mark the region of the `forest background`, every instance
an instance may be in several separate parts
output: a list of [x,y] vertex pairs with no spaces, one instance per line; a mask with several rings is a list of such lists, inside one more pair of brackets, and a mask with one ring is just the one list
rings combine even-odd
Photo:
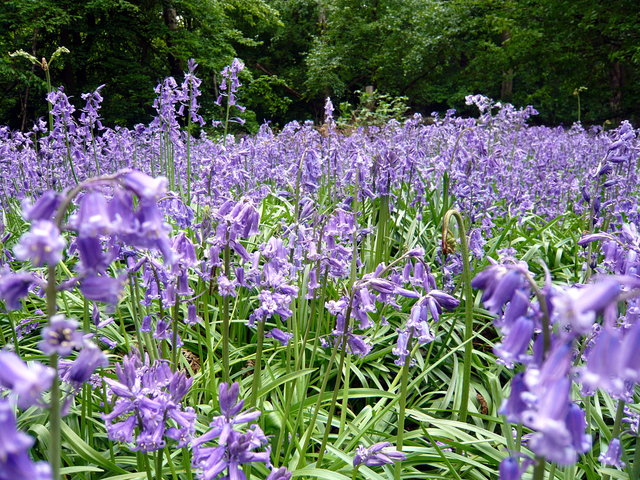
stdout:
[[43,69],[9,53],[21,49],[39,58],[48,58],[61,45],[71,52],[57,57],[50,67],[52,84],[79,100],[81,93],[91,91],[105,83],[102,114],[106,124],[131,126],[151,119],[155,84],[168,75],[181,79],[189,58],[196,58],[204,95],[201,100],[205,118],[221,117],[215,104],[221,69],[237,56],[246,63],[238,102],[247,106],[245,130],[253,131],[266,120],[277,126],[294,119],[322,121],[324,98],[330,95],[335,105],[345,102],[357,105],[359,92],[370,86],[388,98],[404,96],[410,112],[428,114],[454,108],[461,113],[474,113],[464,102],[465,95],[480,93],[518,106],[533,105],[540,113],[536,122],[569,125],[580,117],[584,124],[616,125],[624,117],[638,123],[640,116],[640,7],[636,0],[390,0],[3,0],[0,4],[0,124],[28,130],[36,118],[46,115],[46,84]]

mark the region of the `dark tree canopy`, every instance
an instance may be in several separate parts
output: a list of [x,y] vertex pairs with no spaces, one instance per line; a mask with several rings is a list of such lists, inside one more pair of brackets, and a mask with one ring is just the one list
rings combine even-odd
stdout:
[[408,96],[411,110],[423,113],[450,108],[465,109],[464,96],[479,93],[520,106],[532,104],[541,112],[540,121],[569,124],[578,118],[578,91],[583,123],[638,119],[640,100],[640,11],[635,0],[608,2],[593,0],[66,0],[5,0],[0,7],[0,122],[19,128],[28,128],[32,121],[46,112],[44,75],[41,69],[20,58],[11,58],[8,53],[21,49],[39,58],[48,57],[59,46],[66,46],[72,53],[59,57],[51,69],[52,83],[76,97],[105,83],[103,114],[107,123],[128,125],[149,120],[155,85],[166,75],[181,76],[189,57],[201,64],[197,74],[203,79],[203,112],[212,116],[220,70],[236,56],[244,60],[248,68],[243,79],[242,100],[249,108],[249,126],[270,120],[280,123],[294,119],[321,119],[324,98],[331,95],[336,105],[343,100],[355,101],[355,92],[371,85],[384,94]]

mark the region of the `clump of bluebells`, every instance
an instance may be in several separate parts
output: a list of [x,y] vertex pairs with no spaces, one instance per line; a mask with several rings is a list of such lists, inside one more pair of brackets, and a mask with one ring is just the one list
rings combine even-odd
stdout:
[[[205,480],[228,479],[246,480],[245,469],[250,468],[251,463],[260,462],[271,467],[269,441],[260,427],[255,424],[243,427],[257,420],[262,413],[257,410],[244,411],[244,400],[238,400],[240,387],[237,382],[232,384],[221,383],[218,392],[218,399],[221,415],[214,417],[210,424],[210,430],[192,442],[193,454],[193,465],[197,470],[198,478]],[[291,475],[283,466],[278,469],[272,468],[272,472],[267,478],[271,480],[288,480]]]
[[173,372],[166,361],[162,360],[151,362],[146,354],[143,359],[135,352],[124,357],[121,364],[116,365],[116,379],[105,377],[104,380],[113,403],[109,412],[102,414],[110,440],[134,444],[130,447],[135,451],[150,452],[163,449],[169,440],[176,442],[176,447],[185,447],[191,442],[195,429],[195,410],[191,407],[185,407],[181,404],[193,381],[181,372]]
[[[636,354],[640,337],[640,323],[634,321],[623,326],[619,322],[618,304],[624,297],[625,290],[638,288],[640,279],[630,276],[602,276],[589,284],[563,288],[553,287],[548,277],[543,288],[538,287],[526,263],[505,259],[504,263],[495,264],[476,276],[472,285],[484,291],[483,302],[490,311],[498,315],[495,323],[504,337],[494,350],[500,361],[510,369],[517,364],[525,365],[525,370],[515,375],[511,382],[511,394],[500,409],[509,422],[523,424],[533,431],[526,444],[536,456],[561,465],[575,465],[579,456],[592,449],[592,437],[585,432],[587,425],[585,411],[571,399],[571,387],[574,380],[582,385],[582,395],[593,395],[598,389],[621,401],[631,401],[634,384],[640,379]],[[615,437],[600,458],[603,464],[621,466],[619,440]],[[520,478],[528,463],[517,466],[514,459],[506,459],[504,478]]]

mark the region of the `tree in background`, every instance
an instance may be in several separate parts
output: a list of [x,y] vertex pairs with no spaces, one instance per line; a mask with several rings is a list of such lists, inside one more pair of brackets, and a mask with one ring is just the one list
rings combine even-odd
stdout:
[[106,83],[103,113],[108,123],[131,124],[149,119],[154,87],[166,75],[179,76],[192,56],[200,64],[199,75],[203,80],[203,114],[213,116],[219,71],[237,55],[246,63],[241,94],[250,130],[267,119],[279,125],[292,119],[321,121],[325,97],[331,95],[335,104],[358,101],[356,92],[372,86],[382,94],[408,97],[411,110],[427,114],[453,107],[471,114],[463,102],[466,95],[479,93],[520,106],[532,103],[540,112],[539,122],[569,124],[578,119],[577,98],[572,94],[580,88],[581,118],[585,124],[638,118],[640,101],[640,11],[635,0],[604,2],[597,0],[91,0],[4,0],[0,14],[0,120],[20,129],[45,111],[43,73],[7,55],[20,48],[41,58],[62,44],[72,50],[53,73],[54,85],[63,85],[72,96]]

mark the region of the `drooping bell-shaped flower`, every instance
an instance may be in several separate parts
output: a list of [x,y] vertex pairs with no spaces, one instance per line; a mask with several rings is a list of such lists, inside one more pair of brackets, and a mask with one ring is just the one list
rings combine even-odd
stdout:
[[360,445],[357,449],[353,461],[353,466],[356,467],[362,464],[369,466],[377,466],[394,463],[406,459],[406,454],[395,449],[390,442],[379,442],[368,448]]
[[31,230],[23,235],[14,249],[16,256],[19,260],[29,260],[34,266],[39,267],[46,265],[55,265],[62,260],[62,253],[65,246],[66,242],[62,237],[58,228],[53,222],[46,220],[41,220],[33,222]]
[[621,460],[622,454],[622,450],[620,442],[620,439],[617,437],[611,440],[606,451],[601,454],[598,459],[603,465],[614,466],[622,469],[626,467],[626,464]]
[[0,300],[4,301],[5,307],[9,310],[16,310],[22,307],[20,300],[28,295],[29,289],[37,280],[32,274],[19,272],[21,273],[8,273],[0,276]]
[[57,354],[62,357],[68,356],[73,350],[82,348],[83,342],[83,336],[81,332],[77,331],[78,326],[78,322],[72,319],[66,318],[63,314],[58,314],[51,317],[48,324],[42,329],[42,340],[38,345],[41,351],[47,355]]
[[166,193],[167,179],[164,177],[158,177],[154,178],[142,172],[130,170],[123,173],[118,177],[125,187],[133,192],[142,199],[147,200],[158,200],[162,195]]
[[62,195],[59,193],[52,190],[47,191],[38,198],[35,203],[25,200],[22,205],[23,217],[29,221],[48,220],[52,221],[62,200]]
[[40,403],[42,399],[42,394],[51,387],[54,375],[54,371],[49,367],[43,365],[37,362],[32,362],[29,366],[14,353],[9,351],[0,351],[0,386],[9,389],[17,398],[17,403],[20,408],[27,408]]

